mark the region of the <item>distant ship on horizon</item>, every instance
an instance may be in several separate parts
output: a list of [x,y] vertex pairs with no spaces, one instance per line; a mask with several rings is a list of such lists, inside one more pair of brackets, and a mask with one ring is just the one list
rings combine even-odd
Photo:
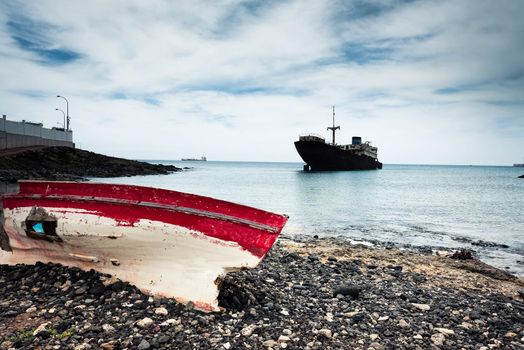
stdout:
[[181,161],[207,161],[207,158],[204,156],[199,157],[201,158],[182,158]]
[[524,163],[516,163],[512,165],[515,167],[524,167]]
[[335,141],[335,131],[341,128],[335,125],[335,109],[333,106],[333,126],[326,128],[332,131],[332,143],[327,143],[323,137],[317,135],[311,134],[299,136],[299,140],[294,143],[297,151],[306,164],[304,166],[305,171],[314,170],[312,171],[346,170],[373,170],[382,168],[382,163],[378,162],[377,147],[371,146],[369,141],[362,143],[361,137],[357,136],[352,136],[352,143],[348,145],[338,145]]

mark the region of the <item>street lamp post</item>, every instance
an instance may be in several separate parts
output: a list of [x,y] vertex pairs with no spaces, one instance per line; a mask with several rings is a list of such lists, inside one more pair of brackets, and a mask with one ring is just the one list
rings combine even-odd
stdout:
[[69,131],[69,126],[70,122],[69,111],[68,105],[69,105],[67,98],[63,97],[65,96],[57,95],[57,98],[63,98],[66,102],[66,111],[67,111],[66,115],[67,115],[66,119],[67,121],[65,130],[68,131]]
[[64,111],[62,109],[56,108],[56,110],[62,112],[64,119],[64,121],[63,126],[65,132],[66,129],[66,115]]

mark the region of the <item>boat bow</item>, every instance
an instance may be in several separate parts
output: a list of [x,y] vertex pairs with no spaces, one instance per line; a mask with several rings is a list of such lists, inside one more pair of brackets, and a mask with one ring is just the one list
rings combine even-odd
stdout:
[[200,309],[217,310],[218,283],[226,273],[235,270],[254,267],[262,260],[276,240],[287,220],[286,216],[212,198],[179,192],[139,186],[89,183],[35,181],[21,181],[19,193],[3,196],[5,222],[4,227],[8,237],[11,251],[0,251],[0,263],[14,264],[19,263],[33,264],[38,261],[60,263],[85,269],[94,269],[130,282],[149,294],[175,298],[181,302],[193,301]]

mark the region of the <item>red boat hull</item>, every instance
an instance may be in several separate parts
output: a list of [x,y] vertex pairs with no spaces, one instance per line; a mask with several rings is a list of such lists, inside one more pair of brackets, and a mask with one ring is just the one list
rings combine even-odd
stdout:
[[[216,310],[217,282],[225,273],[244,267],[253,267],[257,265],[273,245],[287,220],[286,216],[212,198],[167,190],[136,186],[91,183],[29,181],[20,182],[20,193],[3,196],[3,202],[6,230],[12,252],[0,251],[0,263],[33,263],[37,261],[55,262],[87,269],[92,268],[131,282],[150,294],[174,297],[183,302],[192,301],[203,309]],[[50,226],[56,227],[44,232],[32,232]]]

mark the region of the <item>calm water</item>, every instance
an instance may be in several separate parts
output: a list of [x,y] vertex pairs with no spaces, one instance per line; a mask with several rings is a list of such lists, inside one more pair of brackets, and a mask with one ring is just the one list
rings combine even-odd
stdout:
[[[372,171],[304,173],[301,163],[197,162],[157,161],[193,169],[169,175],[103,179],[97,181],[145,185],[210,196],[289,215],[290,219],[284,230],[285,235],[304,234],[324,236],[341,236],[356,240],[392,242],[417,246],[450,247],[462,247],[475,249],[482,260],[502,268],[509,267],[513,273],[524,274],[524,254],[524,179],[516,178],[524,173],[524,168],[504,167],[385,165],[383,170]],[[496,246],[488,247],[471,246],[480,239]],[[508,245],[508,249],[495,245]]]

